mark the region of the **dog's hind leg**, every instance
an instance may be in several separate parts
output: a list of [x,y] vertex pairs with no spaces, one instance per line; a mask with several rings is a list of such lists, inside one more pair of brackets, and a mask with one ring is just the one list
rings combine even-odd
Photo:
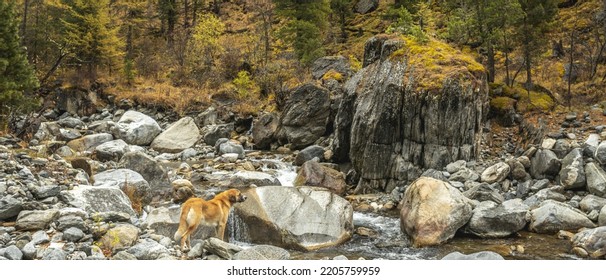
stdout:
[[191,247],[191,235],[197,230],[198,226],[198,224],[194,224],[190,225],[183,235],[182,239],[181,240],[181,246],[183,252],[184,250],[184,244],[186,248],[187,246],[187,250],[188,252]]
[[189,223],[187,219],[187,216],[190,210],[190,206],[186,204],[185,203],[182,207],[180,215],[180,221],[178,229],[175,233],[174,236],[174,240],[177,242],[181,241],[184,234],[189,226]]

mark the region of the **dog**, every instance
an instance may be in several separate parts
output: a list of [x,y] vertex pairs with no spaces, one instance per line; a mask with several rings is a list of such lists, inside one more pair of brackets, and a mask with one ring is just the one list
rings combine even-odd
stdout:
[[175,241],[180,243],[182,251],[189,250],[190,246],[190,237],[197,229],[200,224],[215,227],[216,235],[219,239],[224,240],[224,233],[230,209],[236,203],[244,202],[247,198],[239,190],[231,189],[218,194],[209,201],[199,198],[190,198],[182,205],[181,209],[179,227],[174,236]]

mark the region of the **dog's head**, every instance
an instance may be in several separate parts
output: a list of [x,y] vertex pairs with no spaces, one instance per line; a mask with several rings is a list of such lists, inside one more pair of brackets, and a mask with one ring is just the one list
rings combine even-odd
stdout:
[[226,193],[231,203],[235,203],[244,202],[247,198],[246,196],[242,194],[239,190],[233,189],[229,189],[231,190],[227,190]]

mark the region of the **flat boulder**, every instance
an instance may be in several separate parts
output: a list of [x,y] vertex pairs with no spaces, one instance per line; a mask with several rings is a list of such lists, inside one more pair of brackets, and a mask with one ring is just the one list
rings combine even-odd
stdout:
[[463,183],[467,181],[477,181],[480,177],[476,172],[468,168],[464,167],[459,170],[450,176],[449,180],[454,181],[462,182]]
[[499,163],[493,165],[487,168],[481,175],[481,181],[490,184],[503,181],[509,174],[510,173],[510,169],[509,165],[503,162],[499,162]]
[[168,153],[177,153],[193,146],[201,137],[199,130],[192,117],[184,117],[169,127],[161,133],[152,141],[151,146],[156,151]]
[[464,196],[470,199],[480,201],[491,201],[495,202],[499,204],[504,201],[503,197],[497,189],[493,186],[486,183],[482,183],[472,187],[468,190],[462,193]]
[[530,224],[529,229],[534,232],[541,233],[554,233],[560,230],[574,231],[584,227],[589,228],[595,227],[595,225],[583,212],[564,203],[551,200],[546,200],[537,208],[530,211]]
[[596,197],[598,196],[592,195],[591,194],[586,196],[580,201],[579,205],[582,211],[589,213],[592,211],[598,211],[599,214],[599,212],[606,204],[606,198]]
[[466,228],[466,231],[482,238],[493,238],[506,237],[523,229],[526,225],[528,221],[526,217],[529,210],[529,207],[523,203],[521,199],[514,199],[503,202],[501,205],[491,201],[485,201],[479,204],[474,210],[471,218]]
[[140,112],[129,110],[122,115],[118,122],[111,126],[111,130],[114,136],[119,139],[123,139],[127,143],[133,145],[140,145],[147,146],[154,140],[157,135],[161,133],[161,129],[157,122],[152,118]]
[[400,214],[400,224],[402,232],[408,235],[412,238],[414,246],[421,247],[441,244],[454,236],[457,230],[466,224],[472,216],[472,206],[469,200],[456,189],[446,182],[426,177],[421,177],[414,182],[406,189],[402,203],[402,208]]
[[138,260],[155,260],[167,255],[171,255],[168,249],[157,242],[152,240],[145,240],[127,249],[126,252],[131,254]]
[[131,202],[127,196],[118,188],[105,186],[91,186],[81,185],[71,190],[61,192],[60,197],[66,203],[74,207],[82,209],[89,213],[117,211],[126,213],[132,216],[137,216],[131,205]]
[[557,187],[546,188],[541,190],[524,200],[524,204],[531,208],[529,209],[534,209],[538,207],[545,201],[551,200],[555,201],[562,202],[566,201],[566,196],[562,193],[564,188],[555,186]]
[[252,184],[259,186],[273,186],[280,185],[280,181],[275,177],[269,174],[263,172],[255,171],[248,171],[240,170],[232,174],[229,174],[225,176],[216,183],[216,185],[221,187],[236,188],[241,188],[248,187]]
[[242,160],[245,156],[245,152],[243,146],[239,143],[237,143],[226,138],[219,138],[215,144],[215,151],[218,155],[233,154],[237,154],[237,158]]
[[208,145],[215,145],[217,141],[221,138],[230,138],[231,134],[234,130],[234,123],[229,124],[213,125],[208,125],[203,127],[201,131],[202,138],[204,142]]
[[245,202],[236,204],[233,211],[234,217],[240,229],[236,234],[236,240],[244,240],[254,243],[268,244],[280,247],[306,251],[339,245],[350,239],[353,234],[353,209],[349,202],[325,189],[312,187],[294,187],[266,186],[246,190],[244,193],[248,198]]
[[231,260],[236,253],[242,251],[242,248],[238,246],[214,237],[212,237],[203,241],[202,246],[206,251],[210,253],[218,256],[224,259]]
[[59,210],[53,209],[47,210],[25,210],[20,212],[16,220],[15,227],[18,230],[26,231],[33,230],[43,230],[47,229],[50,224],[59,214]]
[[290,253],[286,250],[282,248],[270,245],[255,245],[255,246],[245,249],[233,255],[232,259],[237,260],[290,260]]
[[[345,79],[350,76],[353,72],[350,67],[348,59],[342,56],[326,56],[317,59],[313,62],[311,67],[312,77],[317,80],[322,78],[330,71],[340,74],[343,79]],[[368,0],[365,2],[376,2],[378,5],[378,0]],[[360,1],[364,3],[364,0]]]
[[102,144],[113,140],[113,135],[106,133],[100,133],[98,134],[87,135],[77,139],[68,142],[67,145],[69,148],[77,152],[92,151],[98,146]]
[[490,251],[480,251],[482,252],[478,252],[466,255],[462,253],[458,252],[454,252],[450,253],[442,258],[441,260],[505,260],[502,256],[497,253]]

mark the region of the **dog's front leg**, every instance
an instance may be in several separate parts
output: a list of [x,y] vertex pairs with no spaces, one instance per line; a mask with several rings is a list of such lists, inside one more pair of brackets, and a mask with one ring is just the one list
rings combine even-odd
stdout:
[[215,231],[216,229],[216,237],[223,241],[225,241],[225,229],[226,225],[224,224],[219,224],[218,226],[217,224]]

